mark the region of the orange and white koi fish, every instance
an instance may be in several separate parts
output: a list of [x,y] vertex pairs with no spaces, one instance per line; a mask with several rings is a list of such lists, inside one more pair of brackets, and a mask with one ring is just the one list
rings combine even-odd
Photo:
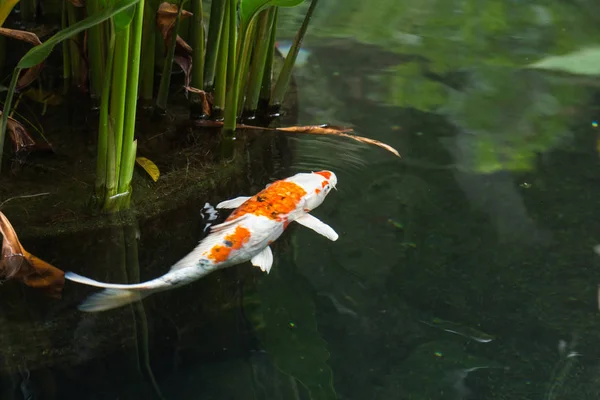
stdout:
[[213,226],[208,236],[204,239],[187,255],[171,267],[170,271],[161,277],[140,284],[113,284],[100,282],[69,272],[64,275],[67,280],[106,289],[87,298],[78,308],[83,311],[94,312],[112,309],[137,301],[151,294],[185,285],[205,276],[214,271],[248,261],[268,273],[273,265],[273,256],[269,245],[281,235],[290,223],[295,222],[311,229],[333,241],[337,240],[338,235],[332,228],[309,213],[320,205],[330,191],[337,183],[337,176],[328,170],[310,173],[300,173],[286,179],[274,182],[253,197],[239,197],[219,203],[216,208],[235,209],[223,223]]

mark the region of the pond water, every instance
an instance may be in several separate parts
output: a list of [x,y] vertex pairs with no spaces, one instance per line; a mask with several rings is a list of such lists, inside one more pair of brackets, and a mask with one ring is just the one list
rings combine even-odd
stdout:
[[[268,152],[269,173],[248,179],[246,187],[258,190],[271,181],[300,172],[328,169],[337,173],[338,187],[313,214],[337,230],[341,238],[334,243],[302,227],[292,225],[273,247],[275,261],[271,274],[263,274],[248,263],[213,274],[186,287],[153,296],[134,306],[92,315],[75,311],[76,304],[95,291],[67,281],[64,300],[50,307],[33,301],[8,284],[2,297],[6,303],[3,360],[16,360],[34,347],[53,360],[36,362],[1,376],[2,399],[134,399],[161,396],[168,399],[357,399],[495,399],[597,399],[600,392],[600,253],[600,230],[597,207],[600,191],[598,80],[594,76],[525,68],[544,57],[600,47],[600,5],[595,1],[550,2],[484,1],[343,1],[321,2],[307,36],[296,73],[300,125],[327,123],[354,127],[357,134],[383,141],[400,150],[402,160],[381,149],[334,137],[289,136],[290,158]],[[140,281],[156,277],[189,251],[203,235],[202,205],[248,194],[233,188],[132,227],[30,240],[27,248],[61,267],[102,281],[123,282],[126,276],[110,267],[124,258],[136,260]],[[304,8],[283,13],[280,48],[285,49]],[[54,337],[37,335],[33,325],[55,330]],[[567,69],[586,60],[560,64]],[[69,348],[68,355],[57,354],[56,348]]]

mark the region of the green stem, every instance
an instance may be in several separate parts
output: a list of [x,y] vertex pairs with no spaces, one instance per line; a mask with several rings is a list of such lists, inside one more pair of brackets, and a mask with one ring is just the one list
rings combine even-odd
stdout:
[[[119,176],[121,167],[121,156],[123,143],[123,139],[127,85],[127,76],[129,60],[129,49],[130,31],[129,27],[126,27],[116,32],[115,53],[114,57],[112,86],[110,104],[110,114],[113,125],[113,131],[115,147],[115,162],[116,180]],[[119,182],[115,182],[114,188],[117,188]],[[118,193],[111,193],[109,197],[113,196]]]
[[[90,76],[90,91],[92,96],[99,97],[102,90],[105,61],[103,37],[104,33],[103,23],[90,28],[88,32],[88,53]],[[86,5],[87,15],[93,15],[100,10],[98,0],[87,0]]]
[[130,27],[131,33],[131,39],[129,51],[130,56],[129,61],[129,69],[127,75],[127,83],[125,108],[127,117],[125,123],[123,134],[123,148],[121,156],[121,165],[118,190],[119,193],[130,193],[121,200],[121,204],[128,208],[131,194],[131,182],[133,175],[133,171],[135,164],[136,149],[137,145],[134,139],[138,92],[140,72],[141,51],[144,13],[144,1],[140,1],[137,5],[132,23]]
[[170,84],[174,56],[176,45],[176,41],[179,30],[181,15],[183,9],[181,0],[178,8],[178,12],[172,34],[167,54],[165,58],[157,97],[156,106],[158,112],[164,113],[166,109]]
[[220,42],[218,53],[216,74],[214,86],[213,111],[217,114],[222,113],[225,107],[226,89],[227,84],[229,48],[235,46],[230,43],[229,37],[230,31],[229,27],[231,19],[229,17],[230,4],[229,0],[225,0],[225,15],[223,23],[221,27]]
[[12,77],[2,113],[0,117],[0,171],[1,173],[3,150],[6,136],[6,132],[8,117],[10,114],[14,93],[15,93],[18,80],[21,70],[20,68],[15,68]]
[[[101,99],[99,121],[98,144],[97,154],[96,181],[95,185],[98,204],[104,204],[107,190],[107,168],[109,149],[109,135],[113,135],[110,129],[109,115],[110,93],[112,77],[114,55],[115,49],[115,36],[111,35],[105,69],[105,72]],[[114,169],[114,165],[111,167]]]
[[149,103],[153,98],[154,86],[156,47],[155,41],[156,37],[156,21],[155,23],[157,9],[153,6],[153,2],[148,2],[144,10],[144,20],[142,48],[142,57],[143,63],[141,69],[140,96],[142,100]]
[[240,55],[237,64],[230,61],[228,68],[228,76],[230,67],[235,70],[235,74],[231,82],[228,78],[228,89],[226,99],[224,122],[223,128],[226,132],[231,133],[235,131],[236,127],[238,100],[240,89],[243,85],[243,73],[247,68],[247,64],[249,59],[250,45],[250,39],[256,19],[256,16],[249,21],[248,25],[241,25],[240,30],[240,39],[239,43]]
[[211,7],[208,33],[206,46],[205,65],[204,75],[205,83],[204,87],[211,89],[215,86],[215,69],[217,65],[217,57],[221,47],[221,41],[223,29],[225,12],[229,0],[212,0]]
[[[63,71],[64,87],[65,91],[67,90],[72,76],[70,56],[70,41],[66,40],[62,42],[63,67]],[[63,1],[62,7],[61,20],[61,27],[64,31],[68,26],[67,7],[67,1]]]
[[296,36],[288,54],[285,59],[284,64],[272,92],[270,104],[275,107],[280,107],[282,101],[288,86],[291,77],[291,73],[294,65],[301,45],[309,23],[315,8],[318,3],[318,0],[312,0],[306,15],[300,28],[296,35]]
[[269,48],[271,32],[270,29],[272,25],[277,7],[271,7],[270,9],[262,11],[259,17],[258,24],[257,37],[252,56],[252,63],[250,69],[250,75],[246,100],[245,110],[253,115],[257,108],[261,87],[265,72],[265,68],[268,52],[273,48]]
[[273,21],[270,30],[270,35],[269,42],[267,48],[267,53],[266,57],[264,75],[262,81],[262,85],[260,93],[260,101],[259,101],[261,105],[268,106],[271,94],[272,76],[272,71],[274,58],[274,54],[276,38],[276,29],[278,17],[278,7],[274,7],[274,12]]
[[[81,56],[80,51],[78,47],[79,40],[81,36],[79,33],[68,40],[70,45],[71,74],[73,79],[73,83],[77,85],[81,83]],[[77,16],[77,10],[73,4],[69,3],[67,5],[67,18],[69,26],[76,24],[78,19]]]
[[[204,71],[205,53],[204,55],[205,31],[203,21],[203,17],[202,0],[193,0],[193,7],[192,36],[191,41],[193,50],[191,86],[198,89],[204,89]],[[198,106],[201,102],[201,96],[195,93],[190,93],[190,100],[192,105]]]

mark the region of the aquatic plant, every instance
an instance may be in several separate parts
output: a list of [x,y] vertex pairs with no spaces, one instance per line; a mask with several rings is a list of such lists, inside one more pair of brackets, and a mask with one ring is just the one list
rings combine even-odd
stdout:
[[[174,63],[182,69],[192,118],[201,118],[199,126],[221,127],[226,134],[221,139],[230,141],[236,128],[262,129],[279,113],[302,40],[319,0],[312,0],[298,33],[276,79],[273,75],[276,27],[279,7],[298,6],[304,0],[212,0],[206,31],[202,0],[167,2],[155,0],[64,0],[61,11],[61,30],[43,43],[34,33],[0,28],[0,34],[27,41],[34,46],[16,65],[7,94],[0,126],[0,165],[5,134],[8,125],[14,142],[18,121],[10,119],[15,93],[36,79],[46,59],[57,44],[62,43],[62,66],[65,90],[72,86],[88,92],[99,105],[98,137],[95,185],[90,204],[92,210],[106,212],[118,211],[129,207],[133,174],[136,161],[156,179],[160,173],[150,160],[137,156],[135,126],[138,96],[147,104],[153,103],[157,115],[166,115]],[[282,132],[338,135],[381,146],[399,155],[395,150],[379,142],[349,134],[349,130],[328,126],[270,128]],[[0,22],[4,21],[16,2],[0,2]],[[160,82],[155,89],[155,74],[157,65],[161,66]],[[258,118],[257,126],[243,124],[242,111],[246,120]],[[188,35],[182,30],[184,20],[191,22]],[[193,12],[183,9],[190,4]],[[191,45],[182,36],[187,36]]]

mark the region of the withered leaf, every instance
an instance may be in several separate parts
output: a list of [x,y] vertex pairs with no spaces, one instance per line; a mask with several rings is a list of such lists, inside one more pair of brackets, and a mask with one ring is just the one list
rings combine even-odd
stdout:
[[[13,148],[15,153],[25,152],[35,150],[51,151],[51,147],[47,144],[38,144],[29,134],[25,127],[18,121],[11,117],[9,117],[7,123],[7,130],[13,144]],[[2,115],[1,111],[0,115]]]
[[0,27],[0,35],[28,42],[34,46],[42,44],[38,36],[34,33],[26,31],[11,29]]
[[[28,42],[34,46],[40,45],[41,42],[38,36],[32,32],[11,29],[0,27],[0,35]],[[17,83],[17,90],[20,90],[35,81],[43,68],[44,62],[39,64],[22,72]]]
[[0,259],[0,279],[14,279],[22,281],[27,286],[38,289],[55,298],[60,298],[62,294],[62,290],[64,286],[64,272],[44,261],[26,251],[21,244],[14,229],[5,215],[0,211],[0,232],[3,237]]
[[[156,15],[156,22],[159,29],[164,39],[166,40],[173,28],[175,24],[178,12],[178,8],[177,5],[166,2],[160,3],[160,5]],[[189,17],[193,15],[190,11],[183,10],[181,14],[181,19]]]
[[398,157],[401,157],[397,150],[391,146],[376,140],[356,135],[347,134],[352,131],[352,129],[336,127],[327,125],[312,125],[310,126],[296,126],[292,127],[276,128],[276,130],[290,132],[311,134],[320,135],[333,135],[345,137],[364,143],[375,145],[385,149],[389,151]]
[[192,93],[198,94],[202,103],[202,106],[203,112],[206,116],[210,116],[212,112],[211,106],[212,102],[212,99],[210,98],[210,94],[206,92],[203,90],[188,86],[184,86],[186,90]]

